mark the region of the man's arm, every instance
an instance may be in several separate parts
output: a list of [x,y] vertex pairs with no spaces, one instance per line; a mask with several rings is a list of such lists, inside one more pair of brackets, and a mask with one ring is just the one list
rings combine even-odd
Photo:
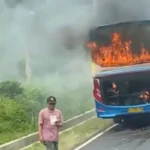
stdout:
[[39,138],[42,143],[43,140],[42,132],[43,126],[43,119],[42,110],[39,114],[38,121],[38,128],[39,134]]

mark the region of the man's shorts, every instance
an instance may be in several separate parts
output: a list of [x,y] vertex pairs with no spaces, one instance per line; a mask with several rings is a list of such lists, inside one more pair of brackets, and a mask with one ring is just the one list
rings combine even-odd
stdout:
[[58,150],[58,142],[57,141],[51,142],[53,141],[44,141],[43,145],[44,144],[46,148],[46,150]]

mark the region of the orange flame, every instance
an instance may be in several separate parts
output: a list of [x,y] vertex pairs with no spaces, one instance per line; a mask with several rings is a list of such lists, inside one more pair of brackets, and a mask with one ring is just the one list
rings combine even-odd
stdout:
[[105,46],[97,47],[99,46],[95,43],[94,42],[88,43],[88,47],[92,50],[92,61],[96,63],[97,64],[101,65],[102,67],[125,66],[138,64],[150,62],[150,54],[147,49],[146,49],[143,47],[142,46],[140,54],[133,54],[132,51],[131,46],[132,42],[130,41],[122,42],[121,39],[120,35],[117,33],[113,33],[112,38],[111,45],[109,46]]

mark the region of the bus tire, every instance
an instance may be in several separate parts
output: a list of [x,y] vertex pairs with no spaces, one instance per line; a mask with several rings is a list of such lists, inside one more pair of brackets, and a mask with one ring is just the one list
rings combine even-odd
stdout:
[[130,117],[124,117],[123,120],[123,125],[127,126],[132,125],[133,121]]
[[121,124],[122,122],[122,118],[113,118],[114,123]]

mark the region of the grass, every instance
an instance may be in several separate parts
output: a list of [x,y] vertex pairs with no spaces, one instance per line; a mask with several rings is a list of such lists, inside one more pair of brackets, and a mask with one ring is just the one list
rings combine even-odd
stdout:
[[[5,133],[0,133],[0,143],[3,144],[10,141],[17,139],[26,135],[31,134],[31,131],[29,130],[25,130],[21,132],[14,132],[16,131],[12,132],[15,134],[10,133],[6,133],[4,134]],[[33,133],[35,131],[36,133],[36,130],[32,130]]]
[[[113,122],[110,120],[104,120],[96,118],[94,119],[92,119],[79,126],[75,127],[72,129],[68,131],[62,133],[60,136],[59,148],[62,150],[69,150],[74,147],[74,146],[79,144],[83,142],[87,139],[91,137],[93,135],[107,127],[111,125],[110,124]],[[25,150],[44,150],[44,146],[41,144],[34,144],[33,146]]]

